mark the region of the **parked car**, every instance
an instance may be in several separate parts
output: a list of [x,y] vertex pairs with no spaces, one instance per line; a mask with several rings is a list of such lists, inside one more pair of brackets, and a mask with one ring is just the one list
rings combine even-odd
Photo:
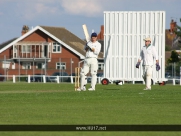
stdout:
[[103,73],[97,73],[97,77],[103,77]]
[[67,82],[71,82],[71,76],[73,76],[73,82],[75,82],[75,73],[73,73],[69,75]]
[[61,76],[59,78],[59,82],[68,82],[69,75],[65,72],[56,72],[54,73],[50,76],[49,77],[50,81],[53,82],[57,82],[57,76]]
[[0,72],[0,81],[4,81],[5,78],[4,77]]
[[[43,75],[45,74],[35,74],[32,76],[30,76],[30,82],[43,82]],[[46,76],[45,80],[46,78],[46,82],[50,82],[49,76]],[[28,78],[26,78],[27,83],[28,82]]]
[[175,79],[175,84],[180,84],[180,76],[176,76]]
[[171,76],[172,75],[168,72],[165,73],[165,78],[170,78]]
[[[103,73],[97,73],[97,83],[98,81],[99,76],[102,80],[103,76]],[[91,78],[93,77],[89,76],[87,78],[87,82],[91,83],[89,82],[91,82]]]
[[170,77],[172,76],[168,77],[165,77],[169,80],[165,83],[169,83],[173,84],[173,79],[175,79],[175,84],[180,84],[180,76]]

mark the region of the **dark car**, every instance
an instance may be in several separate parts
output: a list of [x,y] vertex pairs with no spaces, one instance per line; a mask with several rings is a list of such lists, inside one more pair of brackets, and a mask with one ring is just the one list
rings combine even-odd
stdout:
[[180,76],[174,76],[176,77],[169,76],[171,77],[166,77],[168,80],[166,83],[170,84],[169,83],[173,84],[173,78],[175,80],[175,84],[180,84]]
[[172,75],[168,72],[165,73],[165,78],[170,78],[171,76]]
[[[98,83],[98,78],[103,78],[103,73],[97,73],[97,81]],[[89,82],[90,84],[91,80],[91,76],[88,76],[87,78],[87,82]]]
[[59,82],[68,82],[69,75],[65,72],[56,72],[52,74],[49,78],[51,82],[57,82],[57,76],[59,76]]
[[180,84],[180,76],[176,76],[175,78],[175,82],[176,84]]
[[4,79],[4,75],[0,74],[0,81],[4,81],[5,77]]
[[73,78],[73,82],[75,82],[75,73],[73,73],[69,75],[67,82],[71,82],[71,75]]
[[103,77],[103,73],[97,73],[97,77]]
[[[33,82],[43,82],[43,76],[45,75],[41,74],[36,74],[32,76],[30,76],[30,81]],[[50,80],[48,76],[46,76],[45,80],[46,78],[46,82],[50,82]],[[28,78],[26,78],[27,83],[28,82]]]

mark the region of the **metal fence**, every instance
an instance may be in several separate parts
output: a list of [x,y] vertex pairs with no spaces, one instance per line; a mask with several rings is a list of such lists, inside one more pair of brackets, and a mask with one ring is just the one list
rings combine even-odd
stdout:
[[180,84],[181,86],[181,62],[176,62],[178,63],[174,62],[176,63],[170,63],[166,65],[165,72],[165,76],[168,80],[167,83],[174,84],[175,85],[176,84]]
[[[39,82],[40,83],[69,83],[74,84],[75,82],[75,76],[55,76],[39,75],[19,75],[21,76],[17,75],[0,75],[0,82],[15,83],[19,82],[20,83],[26,82],[27,83]],[[97,83],[100,84],[101,84],[101,81],[102,77],[97,77]],[[91,82],[91,77],[89,76],[90,77],[86,77],[90,79],[86,81],[89,83]]]
[[[21,60],[17,62],[13,60],[9,59],[5,56],[4,55],[4,59],[0,59],[0,82],[14,82],[12,83],[21,82],[25,82],[29,83],[34,82],[40,82],[45,83],[49,82],[53,83],[62,83],[60,82],[74,83],[75,73],[75,67],[82,67],[83,61],[78,60],[74,58],[57,58],[53,60],[50,61],[45,59],[46,60],[41,61],[35,60],[36,61],[31,60],[22,62]],[[181,62],[177,62],[179,63],[171,63],[165,66],[165,78],[169,79],[166,83],[175,85],[176,84],[181,84],[181,79],[180,81],[181,73]],[[98,72],[99,73],[103,73],[103,66],[101,67],[100,65]],[[98,83],[101,83],[101,79],[104,77],[98,77]],[[58,76],[53,73],[57,73],[55,72],[62,73]],[[88,73],[89,80],[90,82],[90,73]],[[36,79],[38,81],[33,81],[32,79]],[[27,64],[29,65],[24,65]],[[64,74],[66,75],[61,75]]]
[[[80,61],[78,58],[57,58],[51,59],[51,60],[46,58],[41,60],[34,58],[25,59],[21,58],[17,60],[8,59],[8,57],[4,55],[4,59],[0,59],[0,81],[7,82],[29,82],[27,83],[33,82],[35,82],[31,80],[35,78],[39,82],[44,82],[42,83],[49,82],[55,82],[59,83],[62,82],[66,82],[73,83],[73,79],[75,75],[75,68],[78,67],[82,67],[83,63],[83,60]],[[98,73],[103,71],[103,67],[99,67]],[[89,72],[87,76],[91,76]]]

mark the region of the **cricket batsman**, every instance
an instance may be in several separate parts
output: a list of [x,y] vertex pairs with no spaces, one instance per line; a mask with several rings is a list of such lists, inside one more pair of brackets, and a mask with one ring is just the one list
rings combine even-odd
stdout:
[[77,91],[86,91],[86,76],[88,73],[90,71],[92,79],[91,77],[91,87],[87,90],[91,91],[95,91],[95,87],[97,82],[97,75],[98,65],[98,61],[97,59],[101,49],[101,45],[97,40],[97,33],[93,32],[91,35],[91,40],[85,45],[84,49],[86,52],[86,54],[82,70],[81,69],[80,76],[81,80],[80,84],[80,88],[77,89]]

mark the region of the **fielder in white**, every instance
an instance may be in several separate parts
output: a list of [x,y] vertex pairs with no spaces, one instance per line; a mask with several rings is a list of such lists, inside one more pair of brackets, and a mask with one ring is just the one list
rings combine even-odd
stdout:
[[86,52],[86,54],[84,62],[83,67],[80,73],[81,80],[80,85],[81,83],[80,88],[77,89],[77,91],[86,91],[86,86],[85,88],[86,82],[87,84],[85,77],[86,79],[86,76],[90,69],[92,79],[91,80],[91,87],[87,90],[91,91],[95,91],[95,86],[97,82],[97,77],[98,63],[97,59],[101,49],[101,45],[97,40],[97,34],[95,32],[91,34],[91,41],[86,44],[84,48]]
[[142,76],[146,84],[146,88],[143,89],[146,90],[151,90],[151,84],[152,72],[152,68],[154,64],[154,60],[156,60],[156,70],[159,71],[160,69],[159,63],[158,56],[155,46],[151,45],[151,37],[150,39],[149,37],[144,39],[145,43],[145,47],[144,45],[140,53],[140,56],[136,65],[136,68],[140,68],[139,67],[141,60],[143,60],[143,65],[142,63],[143,69],[143,76]]

